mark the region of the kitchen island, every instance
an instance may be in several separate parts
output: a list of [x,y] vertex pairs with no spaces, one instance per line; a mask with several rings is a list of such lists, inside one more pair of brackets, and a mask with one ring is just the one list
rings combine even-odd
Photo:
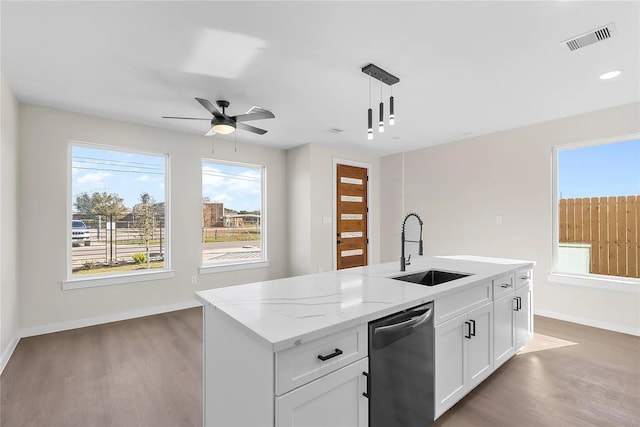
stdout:
[[[308,420],[324,426],[339,425],[368,426],[367,380],[368,364],[368,322],[434,300],[436,380],[436,418],[485,378],[530,338],[532,331],[531,296],[531,272],[533,262],[468,256],[450,257],[419,257],[401,273],[397,262],[208,290],[196,293],[196,297],[204,306],[204,426],[284,426],[302,424]],[[432,269],[464,273],[468,276],[435,286],[426,286],[392,279],[398,276]],[[465,338],[473,332],[466,328],[472,320],[474,340]],[[500,325],[494,321],[494,312],[499,313]]]

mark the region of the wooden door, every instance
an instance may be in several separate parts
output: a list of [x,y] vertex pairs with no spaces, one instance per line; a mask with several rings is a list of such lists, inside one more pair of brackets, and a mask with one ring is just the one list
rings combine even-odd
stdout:
[[337,269],[364,266],[368,264],[368,255],[367,251],[368,241],[367,217],[368,209],[367,184],[368,179],[367,169],[349,165],[337,164],[336,184],[337,188],[337,216],[336,225],[337,237],[336,242]]

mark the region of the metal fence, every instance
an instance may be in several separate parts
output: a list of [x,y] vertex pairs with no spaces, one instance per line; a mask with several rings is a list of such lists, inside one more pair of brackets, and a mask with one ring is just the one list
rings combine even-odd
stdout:
[[[114,216],[73,214],[73,220],[82,220],[89,230],[89,242],[72,242],[72,270],[76,270],[98,266],[111,266],[129,263],[134,263],[134,254],[146,254],[147,249],[140,231],[136,226],[135,217],[131,214],[118,218]],[[158,214],[153,217],[154,225],[152,234],[149,244],[149,261],[164,261],[166,246],[165,223],[163,215]]]

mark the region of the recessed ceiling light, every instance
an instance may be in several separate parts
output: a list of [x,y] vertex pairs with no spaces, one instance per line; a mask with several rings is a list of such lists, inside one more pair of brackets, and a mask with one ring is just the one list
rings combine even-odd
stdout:
[[600,76],[599,78],[603,80],[613,79],[621,74],[622,70],[614,70],[605,73],[601,75]]

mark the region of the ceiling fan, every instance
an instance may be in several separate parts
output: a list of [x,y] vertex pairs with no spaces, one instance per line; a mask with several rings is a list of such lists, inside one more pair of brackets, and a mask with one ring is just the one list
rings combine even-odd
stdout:
[[222,109],[222,113],[208,100],[200,98],[195,98],[200,104],[212,114],[212,118],[173,117],[169,116],[164,116],[161,118],[174,119],[199,120],[210,120],[211,128],[205,135],[214,135],[215,133],[224,134],[228,134],[233,133],[236,129],[240,129],[261,135],[266,134],[266,130],[248,125],[242,122],[248,121],[275,118],[274,114],[270,111],[262,109],[251,113],[232,116],[227,115],[225,111],[230,104],[227,100],[217,100],[215,104]]

